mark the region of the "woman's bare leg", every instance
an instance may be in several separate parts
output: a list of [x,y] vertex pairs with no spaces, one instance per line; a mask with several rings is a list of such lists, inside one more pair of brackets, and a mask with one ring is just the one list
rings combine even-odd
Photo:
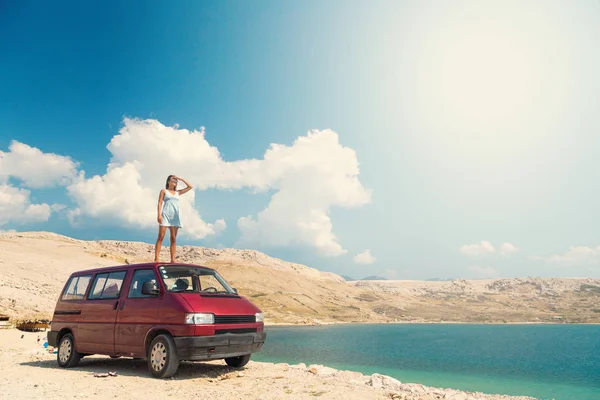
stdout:
[[176,249],[176,238],[179,227],[169,227],[170,231],[170,247],[171,263],[175,263]]
[[160,226],[159,225],[158,236],[155,247],[155,262],[159,262],[160,251],[162,246],[162,244],[166,231],[167,226]]

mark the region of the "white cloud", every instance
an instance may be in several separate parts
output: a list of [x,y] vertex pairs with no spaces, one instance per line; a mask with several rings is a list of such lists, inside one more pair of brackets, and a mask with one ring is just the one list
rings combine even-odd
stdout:
[[9,222],[24,224],[34,222],[40,222],[47,221],[51,213],[51,206],[47,204],[31,204],[30,199],[30,193],[28,190],[12,187],[8,185],[0,185],[0,226]]
[[148,189],[142,188],[139,184],[140,176],[135,164],[126,164],[122,166],[109,166],[108,172],[103,176],[95,176],[89,179],[82,177],[67,188],[72,199],[78,204],[79,208],[70,212],[71,217],[80,217],[84,215],[97,218],[113,218],[132,225],[141,226],[147,226],[149,221],[156,218],[156,206],[153,201],[155,194]]
[[[76,224],[86,217],[107,219],[134,227],[148,228],[157,226],[157,207],[159,192],[164,187],[167,175],[175,174],[186,179],[197,188],[211,187],[210,180],[221,175],[217,165],[222,162],[216,148],[210,146],[204,138],[204,131],[191,131],[164,126],[158,121],[150,120],[124,119],[124,125],[118,135],[114,136],[107,147],[112,156],[105,175],[86,178],[83,173],[78,180],[67,188],[71,197],[77,204],[77,208],[69,212],[69,217],[72,223]],[[204,222],[194,206],[195,193],[193,190],[181,196],[180,203],[183,228],[181,234],[198,240],[225,230],[226,225],[224,220],[218,220],[213,223]]]
[[468,269],[472,274],[473,279],[474,278],[496,278],[499,276],[498,271],[494,268],[490,266],[469,266]]
[[12,177],[20,180],[23,186],[34,188],[42,188],[69,184],[76,175],[77,164],[68,157],[58,155],[51,153],[44,153],[38,149],[17,141],[12,141],[9,147],[9,152],[0,152],[0,226],[9,222],[24,224],[34,222],[42,222],[47,221],[53,211],[59,211],[66,206],[58,204],[49,205],[45,203],[39,204],[31,204],[29,190],[15,187],[8,185],[8,179]]
[[244,174],[249,185],[255,185],[259,189],[264,185],[276,190],[267,208],[259,213],[256,218],[250,216],[238,219],[238,226],[242,232],[242,242],[276,246],[289,245],[298,243],[314,247],[322,255],[337,256],[348,252],[339,243],[333,232],[329,211],[332,206],[349,208],[363,206],[371,201],[371,192],[363,187],[358,178],[359,171],[357,158],[354,150],[342,146],[336,133],[330,130],[315,131],[299,138],[290,146],[272,144],[270,148],[265,152],[264,159],[248,167]]
[[[108,218],[136,226],[149,227],[156,224],[156,209],[159,190],[164,187],[166,176],[172,173],[185,178],[198,189],[216,188],[223,189],[240,189],[245,187],[257,191],[275,190],[268,207],[256,215],[243,217],[237,221],[242,234],[239,244],[271,246],[308,245],[325,255],[335,256],[346,253],[333,233],[329,212],[332,206],[357,207],[370,202],[370,193],[358,181],[358,162],[354,150],[340,146],[337,133],[329,130],[312,131],[296,140],[291,146],[272,144],[261,160],[251,159],[228,162],[223,161],[217,148],[210,145],[204,137],[204,130],[194,131],[165,126],[155,120],[125,119],[123,127],[107,146],[112,156],[105,175],[86,179],[84,175],[67,189],[79,207],[70,212],[70,218],[75,221],[82,217]],[[225,221],[218,220],[211,224],[204,222],[193,206],[195,192],[191,191],[180,198],[184,228],[182,232],[198,239],[225,229]]]
[[534,257],[534,259],[543,260],[548,263],[557,264],[568,266],[575,266],[596,265],[600,265],[600,246],[593,248],[585,246],[571,246],[568,251],[562,254],[558,254],[547,257]]
[[76,176],[77,164],[68,157],[58,155],[51,153],[44,153],[38,149],[16,141],[12,141],[9,147],[9,152],[4,152],[0,151],[0,183],[6,183],[8,178],[12,176],[23,181],[24,185],[33,188],[49,187],[59,185],[67,185]]
[[52,211],[55,212],[59,212],[64,210],[68,207],[66,205],[60,204],[52,204],[51,207]]
[[357,254],[353,259],[355,263],[360,264],[373,264],[376,260],[376,259],[371,253],[369,248],[361,253]]
[[[241,233],[239,244],[266,246],[308,246],[327,256],[336,256],[347,253],[334,234],[330,214],[331,207],[359,207],[371,201],[371,194],[358,180],[359,169],[355,150],[340,145],[338,135],[330,130],[313,130],[295,140],[291,145],[271,144],[261,159],[249,159],[227,162],[222,159],[217,148],[209,144],[202,129],[191,131],[174,126],[168,127],[155,120],[125,119],[122,128],[107,146],[112,155],[105,174],[86,178],[84,171],[78,171],[78,164],[67,157],[49,153],[13,140],[7,152],[0,152],[0,182],[2,186],[4,222],[13,219],[23,222],[47,220],[52,212],[62,212],[66,207],[61,204],[30,204],[29,191],[8,186],[8,178],[17,178],[24,187],[39,188],[63,185],[77,206],[66,214],[74,225],[90,217],[100,219],[110,224],[146,228],[156,226],[156,213],[158,194],[169,174],[183,176],[199,190],[211,188],[235,190],[245,188],[255,191],[274,191],[267,207],[256,214],[239,218],[237,222]],[[194,206],[195,192],[191,191],[180,198],[184,226],[181,234],[200,239],[226,229],[226,221],[219,219],[211,223],[204,221]]]
[[475,244],[461,246],[459,250],[462,254],[472,256],[477,256],[495,253],[496,251],[493,245],[488,241],[482,241],[482,242]]
[[519,250],[518,248],[510,243],[503,243],[500,248],[500,253],[503,255],[510,255],[510,254],[518,252]]
[[[104,176],[95,176],[89,179],[82,178],[68,187],[69,194],[78,205],[77,209],[69,211],[69,218],[73,224],[78,224],[82,217],[106,218],[110,221],[145,228],[156,226],[157,208],[159,189],[152,190],[144,184],[138,166],[132,163],[127,163],[121,166],[111,165]],[[203,221],[193,206],[195,192],[191,191],[180,197],[180,203],[183,228],[182,232],[192,238],[203,238],[211,234],[215,234],[225,228],[224,220],[219,220],[212,224],[208,224]]]

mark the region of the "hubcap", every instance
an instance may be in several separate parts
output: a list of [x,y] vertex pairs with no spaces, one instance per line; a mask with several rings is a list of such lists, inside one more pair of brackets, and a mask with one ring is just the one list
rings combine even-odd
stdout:
[[61,342],[59,350],[59,358],[61,362],[66,363],[69,359],[71,355],[72,349],[72,345],[70,339],[66,339]]
[[167,353],[166,348],[163,343],[159,342],[154,345],[151,352],[151,361],[152,369],[157,372],[162,370],[166,363],[166,359]]

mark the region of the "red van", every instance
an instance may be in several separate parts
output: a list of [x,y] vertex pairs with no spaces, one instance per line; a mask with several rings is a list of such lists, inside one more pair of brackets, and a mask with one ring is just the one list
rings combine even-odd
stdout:
[[260,351],[266,338],[261,310],[244,297],[239,295],[214,269],[190,264],[149,263],[101,268],[76,272],[70,276],[57,302],[48,335],[48,345],[58,347],[57,360],[60,367],[74,367],[82,357],[97,354],[109,355],[114,358],[122,357],[147,358],[150,373],[156,378],[166,378],[175,374],[181,361],[224,359],[229,366],[242,367],[249,361],[251,353]]

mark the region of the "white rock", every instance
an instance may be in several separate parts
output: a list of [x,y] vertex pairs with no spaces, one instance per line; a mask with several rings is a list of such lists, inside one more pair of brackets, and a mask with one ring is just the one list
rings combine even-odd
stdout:
[[401,389],[407,391],[411,393],[424,393],[428,391],[426,387],[422,385],[418,384],[404,384],[400,385]]
[[383,380],[381,375],[377,374],[373,374],[371,377],[371,378],[367,383],[367,385],[369,385],[376,389],[382,389],[383,387]]
[[335,372],[334,376],[339,379],[344,381],[351,382],[359,384],[365,384],[370,378],[366,376],[359,372],[353,371],[343,370]]
[[299,363],[301,364],[291,365],[290,367],[291,369],[306,370],[308,369],[304,363]]
[[379,374],[372,374],[370,380],[366,383],[376,389],[393,390],[402,390],[403,384],[399,381],[391,377]]
[[326,367],[322,365],[311,365],[308,367],[308,371],[316,375],[323,376],[330,376],[336,373],[337,371],[338,370],[332,368]]

